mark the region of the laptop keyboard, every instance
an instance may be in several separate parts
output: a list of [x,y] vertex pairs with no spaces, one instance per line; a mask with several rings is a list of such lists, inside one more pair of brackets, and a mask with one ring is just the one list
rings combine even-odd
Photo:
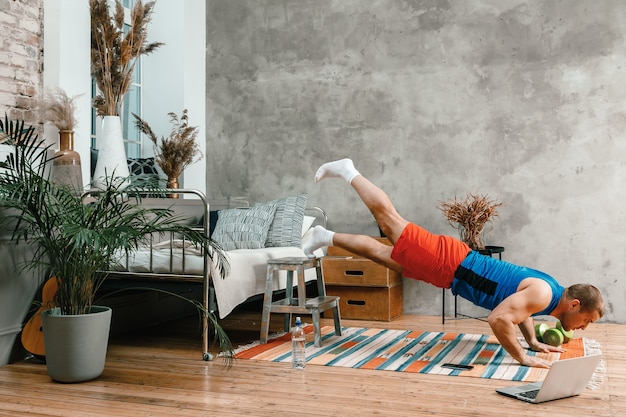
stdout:
[[535,389],[537,390],[532,390],[519,393],[520,396],[531,399],[535,399],[539,391],[539,389]]

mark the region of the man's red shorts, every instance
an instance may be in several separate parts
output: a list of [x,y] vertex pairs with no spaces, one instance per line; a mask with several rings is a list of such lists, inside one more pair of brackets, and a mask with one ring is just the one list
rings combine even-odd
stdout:
[[436,235],[413,223],[409,223],[402,232],[392,251],[391,258],[403,267],[402,275],[406,277],[424,281],[441,288],[450,288],[456,270],[471,250],[465,243],[450,236]]

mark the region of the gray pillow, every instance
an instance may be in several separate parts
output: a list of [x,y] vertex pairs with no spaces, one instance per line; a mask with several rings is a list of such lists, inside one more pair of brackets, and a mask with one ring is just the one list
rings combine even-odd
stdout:
[[256,249],[264,247],[268,232],[274,218],[276,208],[276,204],[268,204],[248,208],[228,209],[219,211],[218,219],[211,238],[221,245],[224,250],[245,249]]
[[265,247],[301,247],[302,227],[307,199],[308,195],[306,193],[295,196],[278,199],[266,204],[272,204],[276,205],[276,211],[274,219],[268,232],[267,239],[265,243]]

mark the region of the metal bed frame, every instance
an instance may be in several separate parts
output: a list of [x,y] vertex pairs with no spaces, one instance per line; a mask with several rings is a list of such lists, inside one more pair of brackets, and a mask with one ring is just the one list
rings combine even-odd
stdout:
[[[154,244],[168,240],[162,237],[158,239],[152,236],[149,243],[149,263],[147,272],[129,272],[129,253],[125,257],[125,270],[113,270],[105,271],[111,279],[122,281],[126,279],[156,281],[179,283],[191,283],[202,284],[202,305],[204,309],[202,316],[202,359],[209,362],[213,357],[209,350],[209,323],[208,314],[214,314],[216,318],[217,305],[214,288],[211,284],[211,260],[207,253],[202,248],[203,266],[201,275],[187,271],[185,263],[185,257],[186,245],[176,249],[173,244],[174,236],[169,236],[169,272],[154,272],[153,256]],[[195,226],[206,236],[210,236],[210,204],[205,194],[198,190],[190,189],[153,189],[147,190],[133,191],[129,193],[121,191],[128,198],[137,198],[138,203],[149,207],[162,208],[171,208],[178,215],[190,217],[190,224]],[[249,207],[249,203],[238,198],[217,200],[221,203],[216,204],[220,209],[240,207]],[[315,214],[317,224],[327,225],[328,217],[324,210],[316,206],[306,207],[306,212]],[[173,257],[175,248],[182,257],[182,273],[173,272],[174,268]],[[90,190],[84,193],[84,198],[97,195],[100,190]],[[166,198],[173,194],[193,197],[188,199],[182,198]],[[234,202],[238,206],[230,206]]]

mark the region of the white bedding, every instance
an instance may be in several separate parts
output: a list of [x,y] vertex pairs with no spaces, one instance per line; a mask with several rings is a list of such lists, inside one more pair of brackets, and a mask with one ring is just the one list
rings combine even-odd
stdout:
[[[303,250],[295,247],[272,247],[259,249],[238,249],[225,252],[230,262],[230,275],[223,280],[212,272],[213,279],[220,318],[224,318],[237,306],[253,295],[264,294],[266,285],[267,267],[267,260],[285,257],[305,257]],[[274,291],[286,288],[286,271],[279,271],[279,282],[273,282]],[[305,273],[305,281],[315,280],[317,277],[315,269],[307,269]],[[293,285],[297,284],[296,276]]]
[[[285,257],[305,257],[305,253],[301,248],[293,247],[269,247],[260,249],[237,249],[225,252],[230,264],[230,274],[222,280],[212,267],[211,275],[215,290],[220,319],[226,317],[237,306],[252,296],[265,293],[267,269],[267,260]],[[183,274],[182,252],[180,248],[176,248],[170,257],[169,241],[155,246],[152,257],[152,272]],[[203,275],[203,259],[193,247],[187,246],[185,250],[184,273],[194,275]],[[130,257],[128,271],[133,272],[150,272],[150,253],[148,249],[137,251]],[[286,288],[286,271],[280,271],[278,282],[273,282],[274,291]],[[304,276],[307,282],[317,278],[315,269],[307,269]],[[176,246],[180,246],[180,241],[176,241]],[[298,282],[294,277],[294,286]],[[170,258],[172,263],[170,270]]]

